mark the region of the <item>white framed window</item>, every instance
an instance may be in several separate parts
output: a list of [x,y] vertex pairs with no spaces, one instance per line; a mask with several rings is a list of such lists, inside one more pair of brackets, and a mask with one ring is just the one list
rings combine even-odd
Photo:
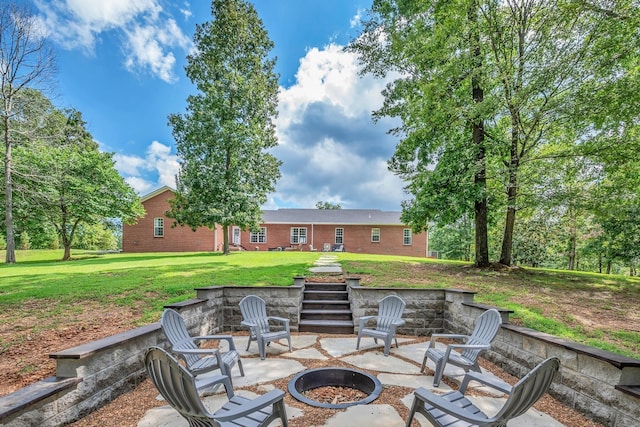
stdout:
[[154,217],[154,237],[164,237],[164,218],[160,217],[156,217],[155,219]]
[[267,241],[267,228],[265,227],[260,227],[260,231],[256,232],[250,232],[250,243],[266,243]]
[[307,228],[305,227],[292,227],[290,230],[290,243],[293,244],[305,244],[307,241]]
[[380,242],[380,228],[372,228],[371,231],[371,242]]
[[411,245],[412,243],[412,233],[411,229],[403,229],[403,245]]
[[343,244],[344,242],[344,228],[336,228],[335,231],[335,244]]

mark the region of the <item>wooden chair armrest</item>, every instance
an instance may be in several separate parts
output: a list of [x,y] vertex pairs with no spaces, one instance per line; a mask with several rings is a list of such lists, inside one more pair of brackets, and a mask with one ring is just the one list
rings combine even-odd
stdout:
[[441,396],[434,393],[420,386],[414,393],[414,398],[430,405],[448,414],[451,414],[460,420],[465,421],[473,425],[481,425],[487,421],[485,417],[479,417],[450,402]]
[[461,339],[466,340],[468,337],[468,335],[456,334],[432,334],[431,337],[428,348],[434,348],[435,344],[438,339]]
[[197,336],[192,338],[195,340],[216,340],[227,341],[229,345],[229,349],[232,350],[236,350],[235,344],[231,335],[226,334],[224,335],[217,335]]
[[364,327],[364,326],[368,321],[373,319],[377,319],[377,316],[363,316],[359,318],[359,325],[360,327]]
[[471,381],[475,381],[495,389],[509,395],[511,393],[512,387],[511,385],[494,376],[495,375],[490,375],[473,371],[471,371],[466,373],[464,377],[458,390],[459,392],[464,394],[468,385]]
[[233,398],[234,394],[233,388],[230,380],[228,376],[226,375],[217,374],[207,378],[207,381],[199,384],[200,389],[212,387],[214,385],[218,384],[222,384],[225,388],[226,393],[229,400]]
[[219,349],[215,348],[193,349],[180,348],[172,347],[172,351],[178,354],[186,354],[209,355],[213,355],[218,354],[220,353]]
[[244,401],[236,407],[219,415],[217,413],[214,417],[217,421],[222,422],[230,421],[252,413],[258,410],[274,404],[275,403],[284,398],[284,392],[280,390],[272,390],[267,393],[257,398],[248,401]]

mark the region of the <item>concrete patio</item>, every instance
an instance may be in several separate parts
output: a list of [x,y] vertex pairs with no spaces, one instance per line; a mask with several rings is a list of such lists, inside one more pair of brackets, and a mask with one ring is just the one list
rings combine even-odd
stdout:
[[[238,336],[234,338],[242,357],[245,373],[242,378],[236,366],[232,371],[234,387],[239,396],[256,397],[253,393],[242,389],[243,387],[264,384],[260,387],[265,392],[274,387],[270,382],[289,377],[306,369],[305,362],[311,360],[339,360],[347,363],[355,369],[380,372],[377,376],[383,386],[402,386],[411,388],[424,387],[432,389],[433,377],[419,373],[427,343],[417,343],[411,338],[398,338],[400,348],[392,347],[390,357],[383,357],[381,342],[375,344],[372,339],[363,338],[360,350],[367,350],[361,353],[355,350],[357,337],[330,337],[311,334],[292,334],[293,353],[289,353],[287,346],[282,343],[271,343],[266,360],[259,359],[255,342],[246,353],[246,337]],[[376,426],[404,426],[405,421],[392,406],[374,403],[352,406],[335,414],[322,425],[333,427]],[[149,410],[139,422],[137,427],[158,427],[181,426],[188,427],[188,422],[169,406],[163,406]],[[556,427],[564,425],[544,413],[532,409],[509,423],[510,427]],[[494,413],[501,407],[506,397],[481,389],[491,396],[471,397],[474,402],[487,413]],[[212,413],[226,401],[226,395],[221,391],[204,397],[205,404]],[[287,405],[287,414],[290,421],[302,416],[305,405],[301,403],[300,408]],[[444,375],[459,381],[464,373],[461,369],[448,366]],[[409,393],[401,400],[409,409],[413,399],[413,393]],[[416,419],[421,426],[432,426],[423,416],[417,414]],[[451,389],[444,383],[434,390],[445,392]],[[427,366],[433,370],[433,364],[429,361]],[[316,344],[320,345],[321,351],[316,348]],[[202,376],[201,381],[206,381],[206,377]],[[278,421],[271,425],[280,425]]]

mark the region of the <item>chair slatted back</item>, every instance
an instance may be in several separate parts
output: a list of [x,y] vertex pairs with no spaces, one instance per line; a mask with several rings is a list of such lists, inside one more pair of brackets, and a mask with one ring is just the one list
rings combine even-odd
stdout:
[[[495,338],[500,328],[502,321],[499,311],[495,309],[489,309],[484,312],[477,318],[474,329],[468,340],[464,343],[471,345],[483,345],[490,344]],[[482,350],[472,349],[464,349],[461,354],[464,358],[476,361]]]
[[158,347],[153,347],[147,350],[145,357],[145,365],[149,377],[164,399],[188,421],[190,426],[211,426],[216,427],[220,426],[204,406],[200,398],[195,384],[194,377],[171,356]]
[[[189,334],[183,318],[179,313],[172,309],[166,309],[163,313],[160,321],[163,332],[168,339],[172,347],[182,349],[195,349],[199,348]],[[199,357],[194,354],[182,354],[181,356],[189,366],[198,361]]]
[[390,295],[380,300],[378,314],[376,329],[385,332],[389,331],[394,321],[401,319],[405,308],[406,304],[401,298],[395,295]]
[[263,299],[255,295],[248,295],[241,300],[239,304],[243,319],[257,324],[257,327],[261,333],[265,333],[269,332],[269,326],[268,317],[266,311],[266,304]]
[[507,401],[503,407],[493,418],[499,422],[503,421],[506,427],[506,421],[523,414],[532,406],[547,392],[560,365],[560,360],[556,357],[550,357],[542,362],[514,385]]

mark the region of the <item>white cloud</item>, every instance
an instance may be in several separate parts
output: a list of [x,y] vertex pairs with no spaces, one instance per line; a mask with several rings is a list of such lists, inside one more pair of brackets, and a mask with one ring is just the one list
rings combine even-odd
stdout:
[[288,88],[281,88],[279,96],[279,116],[276,123],[280,144],[273,153],[284,162],[281,168],[282,177],[278,183],[276,193],[272,194],[267,206],[314,207],[316,202],[321,200],[339,203],[345,208],[378,208],[388,210],[400,210],[400,201],[405,198],[402,180],[388,171],[386,163],[393,153],[397,141],[385,132],[394,124],[389,120],[383,120],[376,125],[371,118],[371,112],[381,107],[383,100],[381,93],[387,82],[369,77],[361,78],[358,74],[358,64],[355,55],[347,52],[340,46],[332,44],[322,49],[312,48],[300,62],[296,83]]
[[355,16],[350,20],[350,27],[353,28],[360,25],[362,21],[362,16],[365,12],[365,10],[363,9],[358,9]]
[[180,168],[177,156],[171,153],[172,148],[157,141],[153,141],[147,148],[145,153],[145,157],[115,154],[116,168],[129,184],[140,194],[146,194],[153,190],[163,186],[176,187],[175,177]]
[[124,62],[129,71],[147,70],[157,77],[170,83],[176,80],[174,72],[175,58],[172,49],[178,48],[184,51],[189,51],[191,43],[171,17],[166,16],[158,0],[56,0],[52,1],[34,0],[42,15],[40,18],[44,27],[48,28],[50,37],[66,49],[82,49],[88,54],[93,55],[98,42],[105,33],[112,31],[119,35],[124,35],[126,40],[123,49],[125,57]]

